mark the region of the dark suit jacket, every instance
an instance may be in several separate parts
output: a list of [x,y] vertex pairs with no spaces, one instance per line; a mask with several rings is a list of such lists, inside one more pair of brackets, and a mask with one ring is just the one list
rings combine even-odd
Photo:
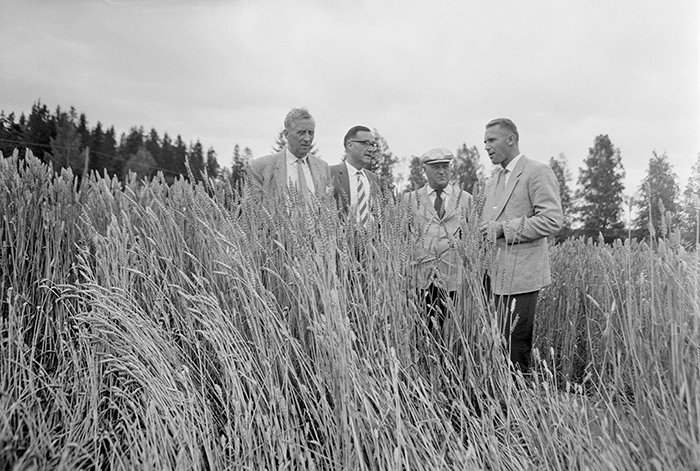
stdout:
[[490,274],[492,290],[496,294],[517,294],[536,291],[551,283],[547,237],[556,233],[561,229],[563,222],[563,215],[560,199],[558,182],[550,167],[522,156],[513,171],[504,190],[497,191],[497,177],[492,178],[485,188],[485,200],[481,219],[503,222],[504,236],[497,239],[495,257]]
[[[343,214],[347,215],[350,207],[350,189],[349,176],[345,161],[336,165],[330,166],[330,168],[333,184],[333,195],[337,203],[339,209]],[[375,207],[380,200],[381,194],[378,178],[376,174],[368,170],[364,170],[370,183],[369,198],[370,211]]]
[[[284,194],[288,188],[288,182],[286,156],[286,149],[280,152],[255,159],[251,162],[250,169],[250,182],[251,192],[254,197],[262,200],[264,196],[271,198],[277,198]],[[326,162],[318,158],[308,155],[308,161],[310,170],[313,181],[316,194],[320,195],[329,188],[331,181],[330,169]]]

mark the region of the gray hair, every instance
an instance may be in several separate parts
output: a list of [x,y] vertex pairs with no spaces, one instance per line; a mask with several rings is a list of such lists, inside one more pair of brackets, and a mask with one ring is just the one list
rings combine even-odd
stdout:
[[515,141],[519,143],[519,134],[516,126],[514,122],[507,118],[495,118],[488,122],[485,127],[489,128],[493,126],[500,126],[507,130],[515,136]]
[[314,119],[306,108],[294,108],[289,111],[285,118],[284,123],[284,129],[289,130],[291,129],[291,124],[295,121],[301,119]]

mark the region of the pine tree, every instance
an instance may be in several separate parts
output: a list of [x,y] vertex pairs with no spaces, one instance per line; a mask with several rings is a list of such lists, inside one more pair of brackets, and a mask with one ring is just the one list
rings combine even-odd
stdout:
[[578,183],[580,187],[576,194],[578,201],[578,212],[582,225],[580,232],[583,236],[597,238],[601,232],[606,243],[625,236],[624,224],[621,220],[625,172],[622,164],[619,150],[615,148],[607,135],[600,135],[595,138],[593,147],[589,149],[589,155],[584,161],[585,167],[579,169],[579,176]]
[[74,109],[72,107],[69,113],[62,112],[57,116],[56,138],[50,138],[51,154],[47,154],[53,165],[54,171],[59,172],[64,168],[70,168],[74,175],[82,175],[84,166],[85,158],[83,151],[82,137],[78,131],[77,122],[77,117]]
[[565,239],[571,234],[572,214],[572,191],[570,188],[569,183],[572,179],[571,171],[568,167],[568,162],[566,156],[561,152],[558,158],[551,157],[549,163],[558,181],[560,197],[564,218],[563,226],[557,237],[560,241]]
[[[51,153],[51,139],[56,137],[56,118],[52,116],[47,107],[39,101],[34,104],[27,120],[25,135],[28,148],[32,150],[33,154],[43,161],[48,163],[45,153]],[[59,107],[56,112],[56,117],[61,114]]]
[[698,226],[700,219],[700,154],[698,154],[697,159],[692,168],[684,191],[682,196],[680,218],[682,237],[683,242],[686,247],[700,250],[700,248],[696,245],[700,239],[700,235]]
[[273,153],[277,153],[285,149],[287,145],[287,141],[285,136],[284,133],[284,129],[280,130],[275,141],[275,143],[272,147],[272,151]]
[[25,143],[24,132],[21,125],[21,120],[18,122],[15,121],[15,115],[12,111],[8,116],[4,112],[0,112],[0,150],[5,158],[6,157],[11,156],[16,148],[18,150],[20,155],[23,156],[26,148]]
[[393,168],[398,161],[398,159],[391,151],[385,139],[384,139],[375,128],[374,133],[378,144],[378,148],[372,161],[367,168],[378,175],[382,192],[389,192],[393,193],[395,189],[395,184],[393,172]]
[[240,151],[240,147],[237,143],[234,147],[233,160],[230,177],[231,184],[235,191],[240,194],[245,183],[250,160],[252,160],[252,152],[247,146],[242,155]]
[[406,191],[413,191],[422,187],[427,183],[426,177],[425,177],[420,159],[420,157],[416,156],[412,156],[409,165],[409,173]]
[[212,179],[218,179],[220,175],[220,166],[217,160],[217,156],[215,151],[212,146],[208,148],[206,155],[206,162],[205,166],[208,177]]
[[200,141],[198,139],[194,144],[190,144],[190,147],[187,153],[187,157],[189,164],[190,170],[193,176],[196,181],[201,181],[203,177],[203,173],[205,162],[203,147]]
[[465,143],[458,149],[454,160],[451,181],[460,188],[472,194],[479,190],[479,186],[484,180],[484,171],[483,166],[480,162],[480,156],[478,150],[475,146],[468,148]]
[[670,228],[672,221],[666,220],[666,211],[674,215],[677,211],[677,201],[679,190],[677,179],[666,154],[659,155],[654,151],[649,163],[649,167],[646,175],[639,188],[635,205],[638,211],[635,220],[635,235],[639,240],[652,233],[662,237],[667,235],[665,229]]

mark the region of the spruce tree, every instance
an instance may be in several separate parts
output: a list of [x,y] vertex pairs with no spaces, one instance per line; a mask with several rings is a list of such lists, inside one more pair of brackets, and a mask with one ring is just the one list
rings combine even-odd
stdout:
[[637,211],[635,219],[635,237],[641,239],[652,234],[663,237],[667,235],[666,230],[672,222],[666,219],[666,211],[671,215],[677,213],[677,200],[679,192],[677,178],[665,153],[660,155],[654,151],[646,175],[639,187],[635,204]]
[[583,236],[597,238],[600,232],[603,236],[604,240],[609,243],[618,238],[625,237],[624,224],[621,218],[624,186],[623,179],[625,175],[619,150],[615,148],[607,135],[600,135],[595,138],[593,147],[589,149],[588,157],[584,161],[585,166],[579,169],[579,176],[578,183],[580,188],[576,193],[578,203],[578,213],[582,226],[580,232]]

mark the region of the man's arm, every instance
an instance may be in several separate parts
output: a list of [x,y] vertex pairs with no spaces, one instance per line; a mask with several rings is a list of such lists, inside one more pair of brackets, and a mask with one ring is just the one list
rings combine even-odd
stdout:
[[560,201],[558,182],[553,172],[549,166],[540,163],[527,178],[527,195],[531,203],[533,215],[517,217],[502,222],[502,231],[507,243],[512,244],[524,242],[529,242],[556,234],[561,228],[563,224],[563,213]]

